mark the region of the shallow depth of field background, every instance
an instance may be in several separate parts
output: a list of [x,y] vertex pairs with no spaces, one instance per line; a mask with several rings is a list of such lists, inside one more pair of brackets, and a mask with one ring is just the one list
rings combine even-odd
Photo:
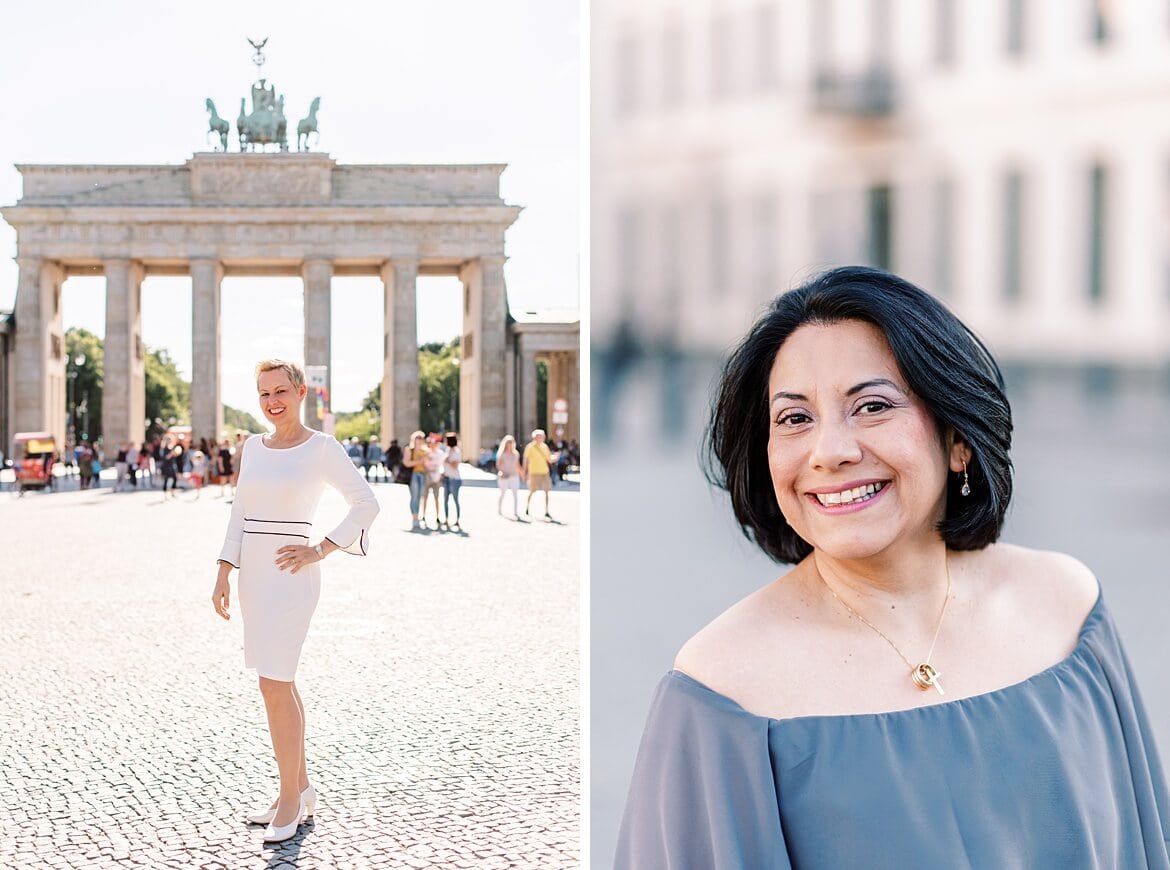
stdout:
[[1087,0],[1001,0],[977,5],[950,0],[758,0],[621,3],[599,0],[592,5],[591,285],[593,459],[591,533],[591,850],[595,866],[608,866],[650,694],[683,642],[718,613],[783,570],[752,549],[735,527],[724,497],[705,484],[695,460],[713,378],[723,354],[775,294],[828,266],[857,262],[890,268],[938,295],[988,342],[1004,368],[1015,417],[1016,493],[1004,535],[1007,541],[1070,552],[1095,569],[1125,641],[1164,753],[1170,752],[1170,688],[1158,665],[1170,656],[1170,600],[1160,547],[1170,527],[1170,457],[1163,434],[1170,425],[1170,6],[1157,0],[1110,3]]

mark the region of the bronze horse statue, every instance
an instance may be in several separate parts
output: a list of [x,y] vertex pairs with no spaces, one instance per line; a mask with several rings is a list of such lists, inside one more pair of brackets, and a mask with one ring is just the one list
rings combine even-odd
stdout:
[[230,123],[219,116],[213,101],[209,97],[206,100],[206,109],[209,114],[209,124],[208,135],[217,134],[219,138],[222,151],[227,151],[227,140],[230,127]]
[[297,147],[298,151],[309,151],[309,135],[314,134],[319,142],[319,137],[316,114],[320,103],[320,97],[315,97],[311,104],[308,116],[298,122],[297,129],[298,140],[297,141]]

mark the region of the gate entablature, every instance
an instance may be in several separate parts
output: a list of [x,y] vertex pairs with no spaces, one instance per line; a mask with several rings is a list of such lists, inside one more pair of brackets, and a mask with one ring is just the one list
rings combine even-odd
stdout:
[[467,453],[500,437],[511,415],[504,389],[507,309],[503,272],[505,232],[521,211],[501,199],[498,182],[505,165],[338,165],[329,155],[313,153],[198,153],[181,165],[105,166],[19,165],[25,189],[19,202],[0,211],[16,231],[20,272],[16,309],[16,360],[20,369],[13,405],[16,429],[54,431],[63,442],[65,412],[57,385],[65,365],[48,336],[61,335],[59,287],[66,275],[105,272],[107,279],[107,334],[131,349],[107,359],[103,429],[107,441],[141,440],[144,420],[134,413],[143,391],[140,331],[140,283],[146,274],[192,275],[193,364],[192,425],[201,436],[214,437],[222,427],[219,376],[219,294],[223,275],[300,275],[306,283],[305,364],[329,365],[329,294],[332,275],[380,275],[385,286],[385,345],[383,439],[406,437],[418,423],[415,282],[419,274],[458,274],[466,289],[464,332],[475,352],[467,362],[460,414]]

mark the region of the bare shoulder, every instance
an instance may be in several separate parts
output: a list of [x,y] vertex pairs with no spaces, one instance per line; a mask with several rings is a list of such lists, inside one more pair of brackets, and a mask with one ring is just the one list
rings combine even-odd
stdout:
[[792,640],[791,623],[800,616],[792,601],[798,594],[797,585],[784,576],[745,597],[716,618],[687,641],[676,656],[674,667],[708,687],[751,709],[761,687],[761,668],[766,662],[773,675],[787,657],[785,650]]
[[1048,622],[1058,631],[1078,632],[1099,598],[1099,584],[1093,572],[1076,558],[1060,552],[1039,550],[999,543],[972,555],[979,564],[977,569],[997,597],[1008,600],[1014,608]]

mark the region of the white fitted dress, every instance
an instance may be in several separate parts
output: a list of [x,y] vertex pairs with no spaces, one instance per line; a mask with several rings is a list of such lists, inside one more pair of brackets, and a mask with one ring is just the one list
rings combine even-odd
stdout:
[[334,487],[350,505],[347,515],[335,529],[324,536],[350,554],[366,555],[369,528],[379,509],[374,493],[336,438],[317,432],[295,447],[277,449],[266,446],[261,435],[253,435],[244,443],[242,465],[225,540],[219,559],[239,568],[238,597],[244,625],[245,667],[255,668],[260,676],[282,681],[293,681],[299,657],[320,593],[320,570],[318,562],[302,568],[294,574],[276,567],[276,549],[289,544],[308,545],[317,505],[326,486]]

